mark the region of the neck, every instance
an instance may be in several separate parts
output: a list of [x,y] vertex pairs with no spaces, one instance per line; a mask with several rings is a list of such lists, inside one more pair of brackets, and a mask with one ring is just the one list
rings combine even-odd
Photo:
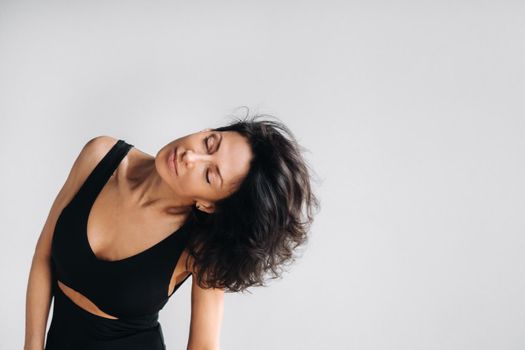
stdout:
[[131,200],[134,203],[140,208],[151,208],[157,211],[161,214],[172,215],[188,214],[191,210],[193,203],[190,199],[184,198],[178,198],[171,188],[166,184],[160,176],[155,166],[155,158],[149,157],[138,160],[128,168],[125,175],[129,184]]

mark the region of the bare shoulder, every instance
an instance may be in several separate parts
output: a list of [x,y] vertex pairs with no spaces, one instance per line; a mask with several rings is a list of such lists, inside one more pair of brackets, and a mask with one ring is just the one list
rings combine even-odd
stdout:
[[83,170],[87,169],[92,170],[115,144],[118,140],[113,137],[105,135],[101,135],[93,138],[88,141],[83,147],[80,152],[78,156],[78,166]]
[[66,187],[64,195],[67,202],[71,199],[74,194],[78,191],[81,186],[95,167],[110,150],[118,140],[112,136],[102,135],[90,139],[82,148],[79,153],[74,162],[67,180],[65,186]]

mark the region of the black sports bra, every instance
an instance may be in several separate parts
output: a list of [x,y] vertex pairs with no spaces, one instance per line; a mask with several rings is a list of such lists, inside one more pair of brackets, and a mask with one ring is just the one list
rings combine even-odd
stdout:
[[153,246],[135,255],[116,261],[102,260],[96,257],[89,244],[87,237],[87,220],[93,203],[114,171],[133,145],[119,139],[92,171],[73,198],[62,211],[57,220],[52,240],[51,257],[54,289],[58,280],[85,296],[104,312],[120,319],[148,318],[155,319],[168,300],[190,275],[177,285],[172,293],[168,296],[168,290],[172,275],[185,246],[188,233],[188,224],[184,225],[167,237]]

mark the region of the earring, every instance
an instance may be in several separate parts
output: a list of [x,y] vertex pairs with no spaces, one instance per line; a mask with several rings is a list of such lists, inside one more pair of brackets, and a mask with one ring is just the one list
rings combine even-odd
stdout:
[[200,209],[200,205],[198,204],[196,204],[196,208],[199,209]]

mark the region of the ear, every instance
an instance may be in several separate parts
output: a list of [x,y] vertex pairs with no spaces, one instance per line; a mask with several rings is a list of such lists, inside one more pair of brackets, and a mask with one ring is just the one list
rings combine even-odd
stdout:
[[196,207],[199,211],[200,210],[209,214],[211,214],[215,211],[215,207],[213,203],[206,203],[198,202],[196,203]]

